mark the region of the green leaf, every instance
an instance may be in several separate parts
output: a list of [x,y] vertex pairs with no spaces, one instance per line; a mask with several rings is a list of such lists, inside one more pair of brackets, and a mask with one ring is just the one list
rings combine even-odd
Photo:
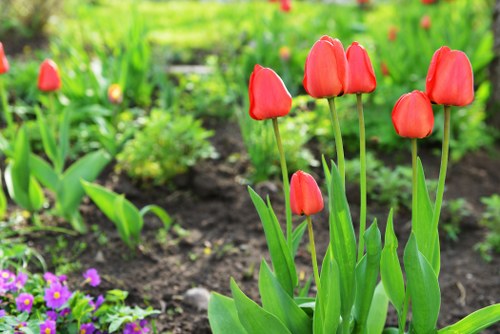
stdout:
[[262,259],[259,276],[259,289],[262,301],[263,308],[275,316],[284,323],[291,332],[304,334],[311,333],[312,324],[310,319],[307,315],[295,302],[292,297],[290,297],[273,274],[266,261]]
[[356,297],[354,307],[354,317],[356,322],[355,325],[359,333],[364,333],[368,327],[366,324],[374,293],[378,278],[381,253],[381,237],[376,220],[366,231],[364,235],[367,252],[361,259],[356,268]]
[[247,334],[247,332],[242,325],[239,320],[235,303],[232,299],[216,293],[212,293],[208,305],[208,317],[211,329],[213,334],[225,334],[229,333],[240,334]]
[[128,245],[133,246],[137,246],[140,242],[140,235],[142,230],[143,224],[143,220],[138,209],[129,201],[125,199],[124,195],[118,195],[115,200],[114,205],[116,209],[116,213],[117,219],[119,223],[125,226],[128,230],[130,234],[130,240],[125,241]]
[[436,226],[432,226],[433,214],[433,206],[430,199],[425,180],[424,170],[420,159],[418,157],[417,180],[417,195],[416,208],[412,209],[412,213],[414,217],[414,221],[412,223],[412,230],[414,233],[420,250],[432,266],[436,274],[439,276],[440,258],[438,227]]
[[304,221],[296,227],[292,234],[292,239],[293,251],[292,249],[293,258],[295,258],[298,249],[302,240],[305,231],[307,227],[307,221]]
[[164,227],[167,231],[171,228],[172,220],[169,214],[161,207],[157,205],[149,205],[144,207],[140,210],[140,214],[142,218],[143,217],[148,213],[152,213],[156,215],[162,222],[164,226]]
[[385,244],[381,254],[380,272],[382,281],[387,295],[398,313],[401,313],[403,308],[405,297],[405,291],[403,275],[397,252],[398,245],[398,241],[393,229],[393,212],[391,208],[388,218],[385,235]]
[[478,333],[482,330],[485,329],[494,324],[500,322],[500,304],[494,304],[476,311],[470,314],[461,320],[454,324],[446,327],[438,331],[439,334],[473,334]]
[[278,334],[292,334],[281,321],[276,317],[262,308],[257,304],[246,296],[240,289],[232,277],[230,284],[234,301],[237,309],[240,321],[249,334],[275,333]]
[[2,186],[2,182],[1,173],[0,175],[0,220],[4,218],[7,210],[7,199]]
[[329,247],[322,264],[320,279],[320,290],[316,297],[316,304],[313,319],[313,324],[314,334],[319,334],[336,333],[338,327],[340,323],[341,305],[340,282],[340,277],[338,264],[332,256],[331,248]]
[[43,186],[56,193],[59,183],[59,177],[51,166],[45,160],[34,154],[30,154],[30,164],[32,173]]
[[380,282],[375,289],[367,321],[366,334],[379,334],[383,331],[386,321],[389,300],[385,292],[382,282]]
[[56,143],[52,129],[48,126],[45,118],[39,107],[35,107],[35,111],[38,125],[40,132],[45,153],[52,162],[58,171],[62,171],[63,166],[59,163],[59,155]]
[[63,113],[59,131],[59,145],[58,156],[59,166],[61,166],[61,172],[64,167],[64,163],[67,156],[69,150],[70,124],[70,112],[69,108],[65,108]]
[[414,233],[412,233],[404,251],[404,263],[407,276],[407,286],[412,302],[412,325],[416,333],[433,333],[435,330],[440,308],[440,304],[441,300],[438,280],[433,269],[423,254],[419,251],[417,241]]
[[43,190],[35,178],[36,177],[30,176],[29,181],[30,179],[29,188],[29,197],[32,209],[36,211],[40,210],[44,204],[45,198],[43,191]]
[[272,263],[278,280],[288,295],[293,296],[293,292],[298,280],[294,263],[292,257],[291,252],[288,248],[286,241],[280,226],[270,204],[268,207],[259,195],[249,187],[248,189],[252,200],[257,210],[263,226]]
[[[95,180],[106,165],[110,162],[111,158],[105,151],[100,150],[86,155],[77,161],[66,170],[60,181],[56,194],[58,206],[63,216],[67,218],[73,216],[74,212],[78,210],[82,199],[85,193],[80,181],[83,180],[91,182]],[[86,232],[81,230],[78,232]]]
[[[337,167],[332,161],[332,167],[330,177],[327,175],[326,179],[332,179],[327,183],[329,198],[329,207],[330,213],[329,217],[330,233],[330,243],[333,252],[333,256],[336,260],[339,266],[342,308],[341,315],[344,320],[348,321],[354,301],[355,293],[355,281],[356,251],[356,240],[350,212],[347,200]],[[325,170],[328,167],[324,166]]]

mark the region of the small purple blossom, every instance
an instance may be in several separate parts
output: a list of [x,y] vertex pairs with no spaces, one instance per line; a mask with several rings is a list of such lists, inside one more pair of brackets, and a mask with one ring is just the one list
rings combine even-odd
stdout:
[[83,324],[80,326],[80,330],[79,334],[94,334],[95,328],[95,326],[91,323],[85,323],[87,324]]
[[141,320],[139,324],[135,323],[129,323],[125,325],[124,329],[123,334],[145,334],[150,332],[149,328],[146,328],[148,324],[146,320]]
[[40,334],[56,334],[56,322],[53,320],[47,319],[46,321],[40,324]]
[[46,314],[49,320],[51,320],[56,321],[58,317],[58,313],[52,310],[50,310],[46,312]]
[[100,306],[104,303],[105,299],[103,296],[104,295],[99,295],[96,300],[95,303],[95,310],[99,309]]
[[46,272],[43,276],[43,277],[49,286],[55,283],[61,283],[58,276],[50,272]]
[[15,285],[16,277],[14,273],[8,270],[0,270],[0,293],[4,293],[15,288]]
[[0,318],[4,317],[6,315],[6,311],[2,309],[0,311]]
[[34,299],[33,295],[32,295],[28,293],[21,293],[16,299],[16,303],[17,309],[21,312],[26,312],[30,313],[33,305],[33,301]]
[[23,288],[25,285],[28,279],[28,275],[24,273],[20,272],[16,277],[15,279],[14,286],[14,290],[17,291]]
[[62,274],[62,275],[57,276],[60,283],[63,283],[67,281],[67,275]]
[[70,314],[71,310],[70,308],[64,308],[64,309],[60,311],[59,316],[64,317],[65,317]]
[[83,276],[85,279],[85,283],[89,283],[92,287],[97,287],[101,282],[101,281],[100,277],[96,269],[92,268],[89,268],[83,275]]
[[47,307],[55,309],[59,308],[67,302],[71,295],[71,293],[67,287],[63,286],[58,283],[54,283],[49,286],[45,291],[44,300],[46,301]]

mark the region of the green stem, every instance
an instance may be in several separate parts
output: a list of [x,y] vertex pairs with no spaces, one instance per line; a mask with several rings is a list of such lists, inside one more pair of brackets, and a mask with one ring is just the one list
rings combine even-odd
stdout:
[[279,130],[278,122],[277,118],[273,118],[272,121],[280,158],[281,167],[283,180],[283,189],[285,198],[286,214],[286,227],[287,245],[291,253],[293,248],[292,231],[292,215],[290,203],[290,189],[288,173],[284,151]]
[[364,235],[366,227],[367,203],[366,176],[366,149],[365,128],[362,99],[362,94],[357,94],[357,106],[359,122],[360,155],[360,218],[359,233],[358,256],[358,261],[362,258],[364,251]]
[[412,155],[412,224],[415,224],[415,222],[417,211],[417,141],[416,137],[411,139]]
[[337,162],[343,186],[345,190],[345,168],[344,153],[342,139],[340,124],[338,117],[338,114],[336,110],[334,97],[328,98],[328,100],[330,111],[331,119],[334,131],[335,141],[337,153]]
[[320,288],[320,279],[317,261],[317,257],[316,254],[314,237],[311,217],[307,214],[306,218],[308,226],[308,230],[310,243],[310,249],[314,274],[316,286],[319,294]]
[[433,216],[432,227],[437,228],[440,216],[444,192],[448,161],[449,152],[450,132],[451,108],[450,106],[444,106],[444,132],[442,146],[442,153],[441,162],[436,199],[434,211]]
[[7,93],[6,93],[3,80],[0,77],[0,95],[4,117],[6,121],[7,127],[7,136],[9,139],[13,138],[15,132],[13,119],[9,109]]
[[48,101],[49,117],[49,121],[52,132],[54,136],[56,136],[57,130],[57,126],[59,123],[55,106],[54,97],[54,93],[49,91],[48,96]]
[[399,334],[404,334],[405,332],[406,323],[408,310],[410,301],[410,297],[407,290],[407,293],[405,297],[404,305],[402,313],[399,317],[398,315],[399,327]]

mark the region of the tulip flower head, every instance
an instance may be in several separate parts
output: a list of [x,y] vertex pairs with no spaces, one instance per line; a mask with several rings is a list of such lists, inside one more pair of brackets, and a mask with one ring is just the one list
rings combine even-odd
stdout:
[[108,91],[108,101],[113,104],[120,104],[123,100],[123,93],[120,85],[118,84],[113,84],[109,86]]
[[426,84],[426,92],[430,99],[433,103],[454,106],[466,106],[472,102],[474,98],[474,81],[472,67],[470,62],[467,56],[464,52],[456,50],[452,50],[446,46],[443,46],[434,53],[427,75]]
[[281,0],[281,2],[280,7],[281,11],[286,12],[290,12],[291,10],[291,0]]
[[386,63],[382,61],[381,64],[381,71],[383,76],[390,76],[390,71]]
[[0,41],[0,74],[3,74],[9,71],[9,63],[5,55],[3,45]]
[[396,26],[391,26],[388,31],[388,40],[392,42],[396,40],[397,39],[397,35],[399,30]]
[[427,30],[429,30],[431,26],[431,20],[429,16],[430,15],[425,15],[421,18],[420,23],[420,25],[422,29]]
[[376,89],[376,79],[371,61],[364,47],[357,42],[353,42],[347,49],[346,54],[349,69],[348,74],[349,74],[348,85],[345,94],[370,93]]
[[432,132],[434,125],[434,117],[431,103],[426,94],[416,90],[404,95],[399,98],[394,107],[392,113],[392,121],[396,131],[400,136],[410,138],[423,138],[429,136]]
[[362,5],[369,4],[370,2],[370,0],[357,0],[357,4]]
[[337,39],[333,39],[328,36],[323,36],[312,47],[307,57],[305,67],[305,73],[303,81],[303,85],[308,94],[315,98],[329,98],[343,95],[348,85],[348,67],[346,57],[342,43]]
[[58,68],[55,62],[49,59],[47,59],[41,64],[40,68],[38,80],[38,88],[40,91],[47,92],[56,91],[60,89],[61,85],[61,81]]
[[431,4],[437,3],[437,0],[421,0],[422,4],[428,5]]
[[309,174],[300,170],[292,175],[290,189],[290,199],[291,209],[294,214],[301,215],[312,215],[322,211],[324,206],[322,194],[314,178]]
[[251,75],[249,85],[249,90],[250,108],[249,113],[252,118],[256,120],[262,120],[285,116],[289,113],[292,103],[292,98],[281,78],[270,68],[265,68],[259,65],[255,65],[254,70]]

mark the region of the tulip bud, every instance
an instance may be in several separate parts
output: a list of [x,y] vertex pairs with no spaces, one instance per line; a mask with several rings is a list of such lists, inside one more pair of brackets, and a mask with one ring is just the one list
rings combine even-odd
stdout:
[[423,138],[429,136],[432,132],[434,124],[434,117],[431,103],[428,97],[423,92],[415,90],[415,91],[401,96],[396,103],[392,112],[392,121],[398,135],[409,138]]
[[309,174],[299,170],[292,175],[290,189],[290,202],[292,213],[299,215],[310,215],[315,214],[323,210],[324,205],[321,192],[314,178]]
[[396,26],[392,26],[389,28],[388,35],[388,40],[391,41],[391,42],[396,40],[398,32],[398,28]]
[[121,87],[119,84],[113,84],[109,86],[108,91],[108,99],[110,103],[115,104],[120,104],[123,100],[123,95]]
[[251,75],[249,85],[249,90],[250,108],[249,113],[252,118],[256,120],[261,120],[279,117],[287,115],[291,108],[292,98],[282,80],[272,69],[263,67],[259,65],[255,65],[254,70]]
[[0,74],[3,74],[9,71],[9,63],[5,55],[3,45],[0,41]]
[[357,42],[353,42],[347,49],[346,54],[349,69],[348,74],[349,76],[347,89],[345,93],[347,94],[370,93],[374,91],[376,87],[376,79],[371,61],[364,47]]
[[434,53],[427,75],[426,84],[426,92],[432,102],[438,104],[458,106],[465,106],[471,103],[474,98],[474,83],[472,67],[470,62],[467,56],[464,52],[456,50],[450,50],[450,48],[443,46]]
[[56,91],[60,89],[61,85],[61,81],[58,68],[56,64],[50,59],[46,59],[41,65],[40,68],[38,80],[38,88],[40,91],[47,92]]
[[425,5],[437,3],[437,0],[421,0],[422,4],[427,4]]
[[314,44],[309,53],[306,60],[304,77],[303,81],[303,85],[308,94],[315,98],[328,98],[343,95],[347,87],[348,79],[348,69],[346,57],[342,43],[337,39],[333,39],[328,36],[324,36]]
[[421,28],[425,30],[429,30],[431,26],[431,20],[429,16],[427,15],[426,15],[421,18],[420,23]]
[[381,64],[381,71],[383,76],[390,76],[390,71],[386,63],[382,61]]
[[281,11],[286,12],[290,12],[291,10],[291,0],[281,0]]

